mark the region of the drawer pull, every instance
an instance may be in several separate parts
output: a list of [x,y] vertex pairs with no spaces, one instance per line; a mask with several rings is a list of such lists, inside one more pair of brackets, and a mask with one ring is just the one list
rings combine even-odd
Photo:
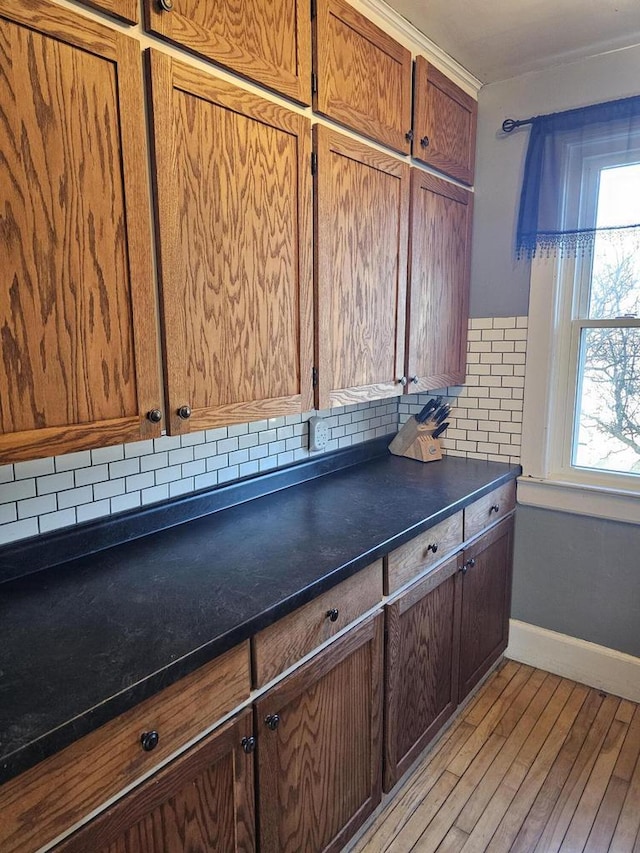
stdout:
[[433,554],[436,554],[438,550],[438,544],[436,543],[430,543],[427,547],[425,554],[425,556],[428,556],[429,552],[433,552]]
[[141,735],[140,740],[143,750],[148,751],[152,751],[158,744],[160,738],[158,732],[154,730],[145,732]]
[[490,507],[489,512],[490,516],[493,512],[498,513],[500,508],[498,504],[494,504]]
[[476,562],[475,558],[469,558],[463,565],[461,569],[461,572],[465,575],[469,568],[473,568],[476,564]]
[[335,622],[338,620],[339,614],[339,610],[335,608],[332,608],[327,611],[326,616],[331,622]]
[[280,718],[278,714],[272,714],[266,716],[264,721],[267,726],[271,731],[275,731],[278,727],[280,723]]
[[254,736],[249,736],[243,738],[241,742],[241,746],[243,750],[246,754],[252,754],[255,750],[256,744],[256,740]]

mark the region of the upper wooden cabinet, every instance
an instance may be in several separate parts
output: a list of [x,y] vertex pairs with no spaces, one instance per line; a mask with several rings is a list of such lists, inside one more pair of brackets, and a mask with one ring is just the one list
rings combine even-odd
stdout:
[[0,11],[0,211],[0,263],[4,283],[0,293],[0,463],[157,436],[162,426],[146,417],[161,406],[146,158],[141,59],[138,43],[119,33],[44,0],[5,0]]
[[406,287],[406,255],[409,197],[409,165],[322,126],[314,127],[317,152],[316,201],[316,257],[318,408],[324,408],[402,394]]
[[157,216],[169,431],[175,433],[307,411],[312,404],[312,303],[310,130],[308,120],[284,108],[154,51],[151,56],[153,128],[157,188]]
[[138,0],[80,0],[83,4],[113,16],[125,22],[134,24],[139,22],[139,5]]
[[425,59],[419,55],[415,62],[414,93],[413,157],[454,178],[469,185],[473,183],[474,173],[477,109],[477,102]]
[[408,304],[407,363],[408,391],[417,392],[461,384],[465,381],[473,194],[469,191],[417,169],[412,169],[411,186],[410,273]]
[[309,0],[217,0],[213,2],[198,0],[172,0],[166,4],[153,0],[144,0],[145,18],[148,30],[288,97],[305,104],[310,104],[311,77]]
[[313,21],[313,49],[316,89],[313,96],[314,110],[401,153],[410,153],[409,133],[411,126],[411,53],[343,0],[317,0],[317,9]]

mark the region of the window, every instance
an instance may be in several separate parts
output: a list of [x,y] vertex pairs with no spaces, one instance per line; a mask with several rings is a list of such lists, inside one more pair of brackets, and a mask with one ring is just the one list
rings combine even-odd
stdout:
[[575,257],[535,258],[532,263],[529,329],[522,454],[523,474],[519,496],[522,502],[630,521],[640,521],[640,292],[640,252],[637,229],[624,228],[640,221],[640,143],[636,149],[625,135],[618,147],[615,137],[566,147],[563,165],[564,192],[560,196],[565,218],[585,230],[598,229],[591,249]]

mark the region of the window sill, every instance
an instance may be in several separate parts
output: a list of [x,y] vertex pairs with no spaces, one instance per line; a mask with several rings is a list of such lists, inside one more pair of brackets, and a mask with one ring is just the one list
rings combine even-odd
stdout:
[[625,491],[604,487],[543,479],[522,475],[518,480],[517,500],[519,504],[628,523],[640,524],[640,497],[637,492]]

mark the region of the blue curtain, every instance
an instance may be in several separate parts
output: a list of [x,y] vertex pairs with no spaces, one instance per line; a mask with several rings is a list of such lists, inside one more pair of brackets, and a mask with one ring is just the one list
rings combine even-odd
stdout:
[[599,222],[597,228],[593,211],[586,213],[580,205],[567,205],[566,190],[572,163],[579,162],[592,151],[610,147],[611,152],[626,153],[640,162],[640,96],[533,118],[526,159],[517,230],[517,257],[533,257],[539,253],[547,255],[574,255],[592,248],[596,234],[603,234],[613,239],[622,232],[626,234],[633,230],[640,238],[640,215],[638,222],[610,225]]

